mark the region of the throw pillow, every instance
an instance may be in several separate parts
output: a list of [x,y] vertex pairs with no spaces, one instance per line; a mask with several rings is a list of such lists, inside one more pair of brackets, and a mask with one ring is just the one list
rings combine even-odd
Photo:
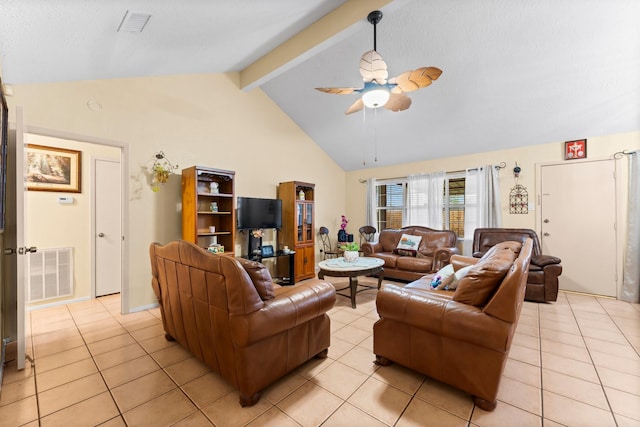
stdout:
[[482,308],[489,300],[496,288],[505,276],[512,265],[512,261],[496,259],[485,262],[479,262],[473,266],[459,282],[452,300]]
[[397,249],[413,250],[417,251],[421,240],[423,236],[417,236],[405,234],[402,234],[400,241],[398,242]]
[[[443,280],[444,285],[440,287],[440,286],[435,289],[456,290],[459,282],[471,269],[474,265],[470,265],[460,269],[452,274],[448,279],[448,281]],[[450,263],[451,269],[453,272],[453,267]],[[446,268],[444,266],[443,270]]]
[[432,288],[439,289],[444,289],[450,284],[453,279],[455,275],[454,269],[452,264],[448,264],[437,272],[433,279],[432,278],[431,284]]
[[252,281],[260,297],[264,301],[275,298],[273,283],[268,268],[264,265],[258,262],[249,260],[242,258],[237,258],[240,262]]

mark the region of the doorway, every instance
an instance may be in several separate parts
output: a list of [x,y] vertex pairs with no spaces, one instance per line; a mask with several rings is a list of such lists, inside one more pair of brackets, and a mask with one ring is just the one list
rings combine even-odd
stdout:
[[544,165],[540,165],[540,235],[542,252],[559,257],[562,261],[563,271],[559,279],[559,289],[613,297],[617,296],[616,195],[615,164],[614,160],[597,160],[595,161],[577,161]]
[[[107,280],[116,286],[115,292],[122,292],[121,305],[121,312],[128,313],[126,257],[127,242],[124,238],[126,228],[126,217],[122,214],[128,208],[127,189],[125,184],[127,147],[116,142],[85,136],[27,126],[25,130],[25,142],[79,150],[82,154],[82,169],[83,181],[81,193],[71,194],[72,203],[64,205],[55,202],[56,196],[48,196],[43,192],[30,194],[30,202],[35,197],[48,199],[53,205],[31,203],[30,238],[41,248],[54,247],[63,243],[74,248],[75,283],[83,287],[74,292],[76,299],[94,298],[102,293],[96,294],[95,272],[96,264],[96,242],[95,219],[96,203],[105,202],[102,198],[103,191],[96,197],[95,175],[96,171],[96,160],[111,160],[116,166],[117,174],[110,173],[110,183],[104,186],[111,192],[108,197],[110,208],[98,208],[99,210],[112,212],[117,219],[118,231],[108,231],[112,243],[118,242],[117,248],[120,252],[114,257],[118,261],[101,270],[111,275],[117,276],[119,280]],[[72,231],[63,231],[61,222],[59,228],[54,230],[44,226],[35,212],[51,211],[61,208],[65,214],[62,221],[72,221]],[[112,200],[114,193],[118,200]],[[115,233],[120,237],[114,239]]]

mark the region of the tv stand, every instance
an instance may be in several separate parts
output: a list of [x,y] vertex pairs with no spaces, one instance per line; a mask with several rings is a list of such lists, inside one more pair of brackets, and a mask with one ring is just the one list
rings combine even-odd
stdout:
[[[273,270],[272,277],[273,282],[283,286],[290,286],[295,284],[294,266],[295,264],[295,252],[293,251],[285,254],[281,251],[277,251],[273,256],[263,256],[260,254],[255,255],[251,253],[241,258],[243,258],[262,263],[266,260],[273,260],[273,263],[268,264],[274,264],[273,267],[268,270]],[[289,262],[286,271],[286,275],[279,276],[284,269],[277,266],[286,259]],[[274,273],[278,271],[278,275]],[[255,239],[261,239],[260,237]]]

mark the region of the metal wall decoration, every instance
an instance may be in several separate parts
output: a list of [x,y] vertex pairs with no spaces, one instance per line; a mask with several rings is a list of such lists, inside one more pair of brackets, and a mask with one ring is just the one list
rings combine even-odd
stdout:
[[526,187],[519,184],[517,184],[511,189],[509,198],[510,208],[510,214],[528,214],[528,193]]
[[516,165],[513,170],[515,182],[515,186],[511,189],[509,198],[510,214],[528,214],[528,193],[526,187],[518,184],[518,180],[521,170],[516,161]]

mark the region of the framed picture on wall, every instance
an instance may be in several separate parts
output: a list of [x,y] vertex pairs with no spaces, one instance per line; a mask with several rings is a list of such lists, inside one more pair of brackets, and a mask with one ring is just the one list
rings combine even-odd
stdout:
[[581,140],[567,141],[564,144],[564,160],[585,159],[587,156],[587,142],[586,138]]
[[27,189],[31,191],[45,191],[66,192],[81,193],[81,151],[52,147],[28,144],[26,149]]

